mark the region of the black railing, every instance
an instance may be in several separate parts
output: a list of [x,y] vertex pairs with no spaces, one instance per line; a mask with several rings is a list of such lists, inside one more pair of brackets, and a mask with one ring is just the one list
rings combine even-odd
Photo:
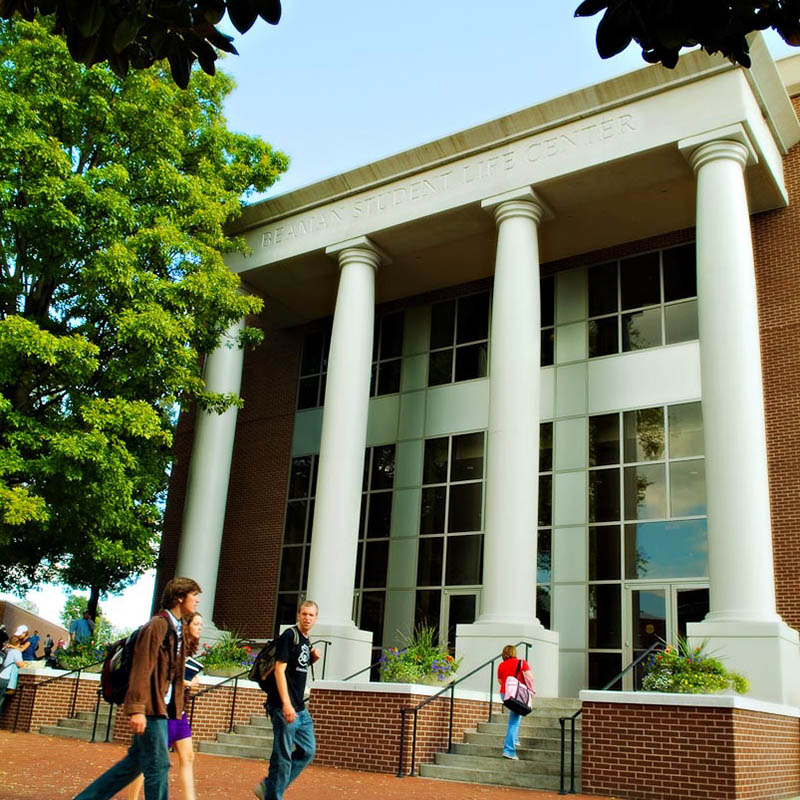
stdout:
[[[582,715],[583,709],[579,708],[571,717],[559,717],[561,732],[560,765],[560,795],[576,793],[575,786],[575,727],[577,718]],[[606,691],[619,682],[628,672],[636,667],[648,656],[662,645],[660,641],[655,643],[601,688],[599,691]],[[570,790],[565,792],[565,735],[567,722],[570,722]]]
[[[455,687],[489,665],[489,695],[488,722],[492,722],[493,710],[493,701],[495,678],[494,662],[502,658],[502,654],[498,654],[491,659],[481,664],[470,672],[451,683],[413,708],[404,708],[400,709],[401,719],[400,741],[397,777],[403,777],[404,767],[405,732],[406,714],[413,713],[413,719],[411,761],[409,776],[415,776],[416,747],[418,722],[418,714],[420,710],[433,701],[439,698],[446,692],[450,691],[450,699],[448,733],[448,752],[452,752],[453,721],[454,713],[454,697]],[[525,658],[528,659],[530,643],[521,641],[514,646],[516,647],[525,646]]]
[[103,658],[97,661],[83,666],[34,684],[33,691],[32,707],[35,708],[37,692],[41,687],[64,679],[75,673],[74,686],[70,709],[68,716],[70,719],[75,717],[75,712],[77,701],[77,697],[80,684],[81,674],[86,669],[103,664]]
[[[326,640],[318,640],[310,644],[312,648],[319,644],[325,645],[322,660],[322,671],[321,680],[325,680],[325,675],[328,647],[333,643]],[[311,668],[312,680],[315,680],[314,671],[314,666],[312,663]]]
[[[102,689],[97,689],[97,698],[95,708],[94,719],[92,731],[91,742],[96,742],[96,733],[100,706],[102,701]],[[109,703],[109,711],[104,742],[110,742],[110,737],[111,722],[112,720],[114,703]]]

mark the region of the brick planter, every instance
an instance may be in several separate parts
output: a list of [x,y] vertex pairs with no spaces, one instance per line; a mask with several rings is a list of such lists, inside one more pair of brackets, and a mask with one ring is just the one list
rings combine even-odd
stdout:
[[582,786],[584,793],[642,800],[659,800],[669,798],[718,800],[784,798],[800,796],[800,710],[735,696],[674,695],[651,693],[624,693],[587,691],[580,694],[583,705]]

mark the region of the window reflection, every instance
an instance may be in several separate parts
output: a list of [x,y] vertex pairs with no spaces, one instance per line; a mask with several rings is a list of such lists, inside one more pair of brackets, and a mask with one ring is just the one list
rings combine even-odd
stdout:
[[666,516],[666,489],[665,466],[660,464],[625,467],[624,474],[625,519],[652,519]]
[[704,454],[702,410],[700,402],[668,406],[669,445],[670,457],[677,458],[691,456],[700,456]]
[[626,462],[651,461],[663,458],[665,438],[664,427],[664,413],[662,407],[656,407],[627,412],[623,415],[624,437],[624,457]]
[[625,566],[627,579],[702,578],[708,575],[707,523],[705,519],[672,521],[631,524],[625,525]]
[[670,503],[671,517],[692,516],[699,516],[707,514],[706,500],[704,459],[674,462],[670,464]]

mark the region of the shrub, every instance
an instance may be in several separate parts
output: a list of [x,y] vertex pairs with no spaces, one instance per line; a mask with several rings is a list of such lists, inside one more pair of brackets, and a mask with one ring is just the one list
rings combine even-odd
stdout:
[[241,666],[243,669],[251,665],[255,658],[255,654],[250,646],[233,631],[222,631],[220,636],[212,645],[204,644],[197,658],[203,663],[205,668],[216,668],[234,666]]
[[55,657],[59,668],[67,670],[73,670],[94,664],[103,659],[105,655],[105,645],[96,643],[93,640],[80,643],[76,642],[72,643],[68,649],[63,649],[55,651]]
[[685,638],[679,636],[677,646],[666,645],[664,649],[657,651],[649,657],[642,685],[643,691],[704,694],[717,693],[731,689],[740,694],[745,694],[750,687],[746,678],[735,672],[726,670],[720,660],[705,653],[706,641],[692,650]]
[[454,678],[460,662],[455,660],[449,653],[445,645],[437,644],[437,630],[428,626],[419,626],[401,649],[395,647],[384,649],[379,666],[381,681],[388,682],[417,683],[445,683]]

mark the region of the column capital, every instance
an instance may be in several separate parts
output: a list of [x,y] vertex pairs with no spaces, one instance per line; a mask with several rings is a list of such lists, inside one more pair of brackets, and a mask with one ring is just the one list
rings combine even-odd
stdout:
[[719,159],[728,159],[738,162],[742,168],[758,163],[758,155],[747,132],[742,124],[737,123],[678,141],[678,147],[696,174],[705,163]]
[[530,186],[526,186],[481,200],[481,208],[494,215],[497,224],[507,218],[521,216],[530,218],[537,224],[544,220],[553,218],[553,212],[536,192]]
[[387,265],[392,263],[391,257],[366,236],[359,236],[326,247],[326,255],[336,257],[341,268],[354,260],[369,263],[375,270],[380,265]]

